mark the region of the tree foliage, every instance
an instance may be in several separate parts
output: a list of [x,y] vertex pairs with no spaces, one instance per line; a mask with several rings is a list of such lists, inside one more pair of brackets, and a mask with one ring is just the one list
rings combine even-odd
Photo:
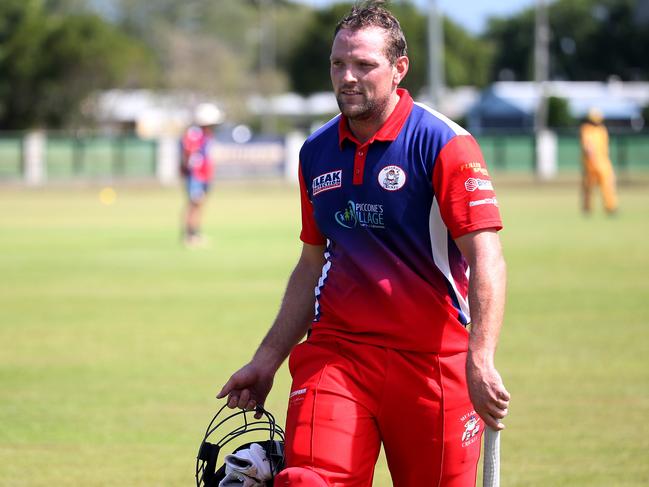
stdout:
[[155,83],[156,68],[142,44],[129,38],[94,14],[84,11],[73,14],[66,14],[49,7],[41,0],[3,0],[0,4],[0,72],[4,73],[0,79],[0,129],[19,129],[37,126],[60,127],[72,122],[79,113],[79,105],[93,90],[123,86],[135,86]]
[[448,86],[470,86],[485,87],[490,81],[490,71],[494,55],[493,45],[489,42],[482,41],[448,19],[445,19],[444,25],[446,82]]
[[104,5],[111,4],[115,23],[131,35],[141,39],[149,46],[163,67],[163,84],[165,88],[185,90],[219,98],[230,118],[239,119],[245,116],[246,99],[250,93],[274,94],[286,91],[291,86],[286,74],[287,56],[301,37],[313,10],[305,6],[279,0],[189,0],[182,2],[167,0],[105,0]]
[[552,96],[547,99],[548,105],[548,118],[547,123],[549,127],[558,129],[571,127],[575,125],[577,122],[570,113],[568,101],[564,98]]
[[[550,79],[583,80],[596,80],[603,81],[613,75],[623,80],[647,80],[649,76],[649,64],[645,49],[649,44],[649,24],[638,20],[637,11],[638,2],[634,0],[559,0],[549,4],[548,13],[551,34],[550,45]],[[485,38],[494,44],[496,53],[491,75],[493,79],[531,80],[534,76],[534,9],[530,8],[511,18],[494,19],[490,22]]]
[[[287,67],[294,89],[303,94],[331,90],[331,85],[328,74],[329,70],[329,59],[334,29],[339,20],[349,11],[352,3],[337,3],[315,13],[302,38],[297,44],[291,54]],[[469,85],[483,86],[487,83],[492,54],[491,45],[473,37],[459,26],[444,18],[445,62],[446,83],[450,86]],[[399,20],[406,37],[410,61],[410,69],[402,85],[416,94],[428,84],[428,56],[427,17],[408,0],[389,5],[389,8]]]
[[[329,59],[334,27],[349,10],[351,3],[333,3],[319,10],[288,0],[0,0],[0,129],[17,129],[36,126],[58,127],[75,124],[81,101],[94,91],[107,88],[134,87],[178,89],[212,95],[222,100],[230,117],[242,119],[249,93],[273,94],[292,89],[304,94],[330,90]],[[639,13],[637,0],[556,0],[548,5],[551,30],[551,79],[604,80],[614,75],[624,80],[649,80],[649,64],[645,51],[649,43],[649,26]],[[533,79],[534,49],[534,8],[529,8],[512,17],[492,19],[484,36],[476,37],[448,19],[444,18],[445,80],[448,86],[471,85],[481,87],[499,79]],[[409,46],[410,70],[403,83],[416,97],[428,83],[427,16],[409,0],[395,0],[387,5],[401,21]]]

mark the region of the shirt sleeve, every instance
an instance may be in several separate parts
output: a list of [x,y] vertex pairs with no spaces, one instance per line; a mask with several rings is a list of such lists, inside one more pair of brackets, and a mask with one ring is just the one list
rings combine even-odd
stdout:
[[307,191],[302,172],[301,164],[300,163],[299,176],[299,180],[301,204],[302,226],[300,235],[300,239],[305,243],[313,245],[322,245],[326,243],[326,239],[321,233],[317,226],[314,215],[314,208]]
[[493,185],[480,149],[475,139],[469,135],[457,135],[448,142],[440,152],[434,166],[433,173],[433,186],[440,210],[441,216],[451,235],[455,239],[461,236],[478,230],[491,229],[501,230],[502,222]]

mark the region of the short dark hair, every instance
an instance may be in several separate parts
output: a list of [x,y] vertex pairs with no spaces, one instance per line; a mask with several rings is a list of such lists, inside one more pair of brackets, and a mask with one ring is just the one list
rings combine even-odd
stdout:
[[407,55],[407,43],[399,22],[394,15],[383,6],[386,2],[377,0],[372,0],[356,3],[352,8],[348,14],[337,24],[334,33],[334,39],[339,31],[343,29],[358,30],[370,27],[378,27],[385,30],[387,35],[386,50],[385,55],[393,66],[399,57]]

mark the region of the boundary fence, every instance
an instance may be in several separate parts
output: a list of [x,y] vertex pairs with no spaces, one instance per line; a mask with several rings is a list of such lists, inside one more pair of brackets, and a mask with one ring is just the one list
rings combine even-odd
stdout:
[[[43,184],[50,182],[122,180],[158,180],[163,183],[174,183],[178,178],[178,168],[180,160],[180,145],[177,139],[145,140],[132,136],[72,136],[53,133],[30,139],[29,133],[0,133],[0,182],[21,182]],[[292,134],[284,140],[258,141],[242,144],[218,142],[214,153],[217,160],[219,177],[227,179],[272,178],[292,177],[299,147],[306,136],[302,134]],[[487,133],[476,136],[486,160],[493,172],[530,173],[535,172],[536,140],[533,134],[516,134],[510,133]],[[610,151],[612,160],[619,173],[649,172],[649,132],[635,133],[612,133],[610,137]],[[581,151],[577,132],[556,133],[556,168],[558,174],[579,172],[581,165]],[[41,165],[36,172],[29,167],[35,164]]]
[[[488,165],[496,171],[521,172],[531,173],[535,171],[536,151],[536,140],[534,134],[517,134],[489,133],[482,135],[476,136]],[[609,150],[612,162],[618,172],[625,173],[640,171],[649,171],[649,132],[630,132],[628,133],[611,133]],[[578,132],[566,131],[556,133],[557,139],[556,161],[558,173],[580,172],[581,168],[581,149]]]

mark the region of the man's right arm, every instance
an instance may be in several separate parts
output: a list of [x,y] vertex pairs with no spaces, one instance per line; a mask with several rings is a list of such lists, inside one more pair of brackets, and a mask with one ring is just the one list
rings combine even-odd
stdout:
[[272,386],[275,373],[294,347],[304,336],[310,327],[314,314],[315,295],[314,289],[324,264],[324,246],[304,243],[299,260],[289,279],[284,297],[276,319],[249,363],[233,374],[217,395],[217,399],[228,396],[228,407],[233,408],[252,409],[263,404]]

